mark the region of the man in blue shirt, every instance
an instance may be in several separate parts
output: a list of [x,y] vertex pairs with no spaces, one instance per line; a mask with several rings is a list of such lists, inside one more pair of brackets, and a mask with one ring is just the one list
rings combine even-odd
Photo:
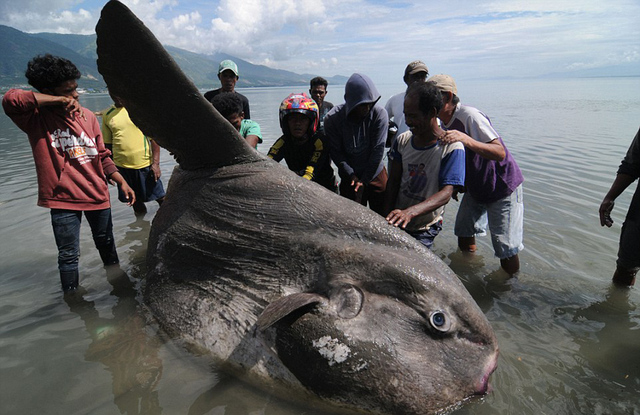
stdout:
[[410,130],[396,137],[392,149],[391,168],[386,192],[385,205],[386,219],[391,225],[399,226],[427,247],[431,248],[434,239],[442,229],[444,207],[452,197],[453,193],[464,186],[465,174],[465,155],[464,146],[459,142],[448,144],[441,143],[438,139],[446,133],[439,125],[437,116],[443,105],[442,95],[436,85],[423,83],[415,83],[410,85],[404,99],[404,118]]

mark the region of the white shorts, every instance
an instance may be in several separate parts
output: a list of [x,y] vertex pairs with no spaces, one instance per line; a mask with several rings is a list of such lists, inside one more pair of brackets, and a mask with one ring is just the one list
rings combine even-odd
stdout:
[[509,258],[517,254],[524,249],[523,240],[523,223],[524,209],[522,189],[522,183],[508,196],[495,202],[485,204],[477,202],[469,193],[465,193],[462,200],[457,214],[454,232],[457,237],[472,237],[486,235],[486,229],[488,223],[495,254],[498,258],[503,259]]

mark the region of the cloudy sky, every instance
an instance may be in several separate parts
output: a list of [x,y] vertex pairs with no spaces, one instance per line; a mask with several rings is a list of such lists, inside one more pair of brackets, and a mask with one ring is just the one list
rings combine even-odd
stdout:
[[[640,75],[640,0],[559,0],[545,1],[527,0],[459,0],[445,1],[409,0],[123,0],[163,43],[200,53],[224,52],[254,63],[301,73],[316,73],[328,76],[339,74],[347,76],[356,71],[367,73],[378,83],[395,76],[399,81],[407,63],[417,58],[426,62],[432,73],[448,73],[459,79],[534,76],[585,69],[622,66]],[[47,32],[92,34],[105,0],[0,0],[0,23],[27,32]]]

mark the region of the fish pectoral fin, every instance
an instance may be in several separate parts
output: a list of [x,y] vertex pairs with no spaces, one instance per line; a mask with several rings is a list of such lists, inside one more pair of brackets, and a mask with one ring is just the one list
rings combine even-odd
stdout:
[[327,299],[324,297],[316,293],[297,293],[283,297],[271,303],[263,310],[256,323],[259,330],[265,330],[283,318],[295,311],[307,305],[321,303],[326,303]]

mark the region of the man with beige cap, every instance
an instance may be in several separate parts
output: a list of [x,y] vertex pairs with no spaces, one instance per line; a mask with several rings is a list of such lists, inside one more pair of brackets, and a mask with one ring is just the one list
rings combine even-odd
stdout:
[[485,235],[488,222],[495,254],[500,260],[501,266],[509,275],[515,274],[520,268],[518,253],[523,249],[523,216],[524,210],[522,192],[523,175],[514,159],[507,149],[502,139],[493,127],[488,117],[477,109],[461,104],[457,94],[457,89],[454,79],[448,75],[434,75],[427,81],[436,85],[442,91],[444,104],[438,115],[446,132],[440,141],[445,144],[460,142],[464,145],[466,154],[465,194],[460,204],[454,230],[461,251],[475,252],[476,248],[475,237]]

